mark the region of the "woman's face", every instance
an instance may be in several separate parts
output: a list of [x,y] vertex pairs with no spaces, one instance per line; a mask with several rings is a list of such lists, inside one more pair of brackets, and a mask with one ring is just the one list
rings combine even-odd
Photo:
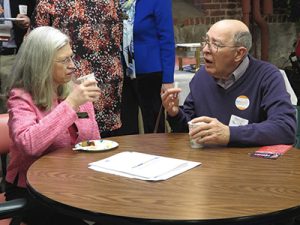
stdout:
[[54,58],[53,75],[53,80],[56,85],[61,85],[66,83],[70,81],[72,77],[75,66],[73,61],[72,58],[73,53],[70,44],[67,44],[59,50]]

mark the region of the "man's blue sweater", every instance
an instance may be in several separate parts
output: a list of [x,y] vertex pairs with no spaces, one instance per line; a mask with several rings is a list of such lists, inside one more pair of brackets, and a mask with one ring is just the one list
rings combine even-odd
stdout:
[[[184,105],[180,110],[178,115],[174,117],[168,117],[169,122],[174,132],[184,132],[188,131],[187,122],[195,117],[206,116],[216,118],[225,125],[229,125],[230,119],[232,115],[245,119],[249,121],[247,125],[237,126],[230,126],[230,137],[229,146],[254,146],[284,144],[293,144],[295,140],[296,124],[296,113],[295,109],[291,103],[289,94],[287,93],[284,81],[280,71],[276,67],[269,63],[255,59],[249,55],[250,62],[248,68],[241,78],[236,81],[232,86],[227,89],[220,87],[212,76],[207,73],[203,65],[190,82],[190,92],[185,101]],[[238,100],[246,100],[241,103]]]

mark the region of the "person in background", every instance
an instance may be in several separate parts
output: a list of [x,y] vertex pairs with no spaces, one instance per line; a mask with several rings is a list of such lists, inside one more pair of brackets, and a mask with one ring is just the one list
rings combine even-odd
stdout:
[[[14,18],[21,19],[23,20],[18,20],[13,23],[13,30],[14,38],[16,45],[17,49],[19,49],[24,37],[25,36],[30,25],[30,18],[35,8],[36,2],[36,0],[10,0],[11,10],[11,16]],[[27,6],[27,14],[22,14],[19,9],[19,5],[22,5]]]
[[154,132],[156,121],[160,113],[159,124],[156,131],[160,132],[164,132],[165,128],[164,123],[165,119],[160,97],[161,89],[167,89],[173,87],[175,60],[175,46],[173,26],[172,7],[172,0],[120,0],[124,16],[123,24],[124,28],[123,37],[123,52],[125,76],[122,94],[122,108],[121,113],[122,127],[117,133],[121,135],[126,134],[135,134],[139,132],[138,127],[138,106],[141,110],[144,130],[145,134]]
[[[0,40],[0,93],[3,93],[4,85],[5,87],[6,80],[10,78],[12,67],[14,63],[15,57],[30,24],[30,17],[34,9],[36,2],[35,0],[0,0],[4,5],[0,4],[0,15],[3,11],[3,17],[8,18],[17,18],[17,21],[6,21],[0,24],[0,30],[2,26],[6,26],[10,31],[10,37],[6,40]],[[0,113],[3,113],[7,111],[5,101],[0,97]],[[19,5],[27,5],[27,14],[20,14],[19,9]]]
[[55,0],[39,0],[32,18],[31,28],[35,28],[39,26],[52,26],[66,33],[71,39],[71,46],[74,52],[74,61],[77,68],[75,72],[76,77],[94,73],[101,92],[100,98],[94,104],[96,117],[102,137],[113,136],[113,132],[121,126],[120,112],[121,108],[121,92],[123,80],[123,75],[120,50],[121,50],[122,24],[120,6],[119,0],[76,0],[63,0],[59,1]]
[[289,94],[287,92],[283,78],[279,70],[273,64],[255,59],[248,54],[252,44],[252,38],[248,28],[245,24],[237,20],[221,20],[211,27],[202,41],[203,54],[205,63],[194,76],[190,83],[190,92],[186,99],[182,108],[178,107],[178,88],[169,89],[162,94],[163,104],[167,112],[170,125],[174,132],[181,132],[188,131],[187,121],[205,122],[188,134],[200,144],[212,144],[234,146],[257,146],[283,144],[293,144],[295,140],[296,122],[295,109],[291,103]]
[[[86,224],[80,220],[59,214],[52,209],[48,208],[32,199],[26,188],[26,173],[31,164],[36,160],[46,154],[64,147],[71,147],[84,140],[91,140],[100,138],[97,122],[96,121],[92,102],[96,101],[100,94],[100,90],[96,85],[96,80],[87,80],[80,84],[76,85],[71,81],[74,74],[75,66],[71,58],[73,54],[68,36],[56,29],[51,27],[40,27],[30,32],[22,44],[14,65],[14,69],[9,83],[6,89],[8,98],[7,102],[9,117],[8,125],[12,144],[9,149],[10,153],[10,159],[6,179],[6,199],[10,200],[21,197],[26,198],[28,203],[27,210],[24,214],[24,220],[28,225],[35,224],[39,225],[58,224]],[[79,118],[79,113],[87,115],[83,118]]]

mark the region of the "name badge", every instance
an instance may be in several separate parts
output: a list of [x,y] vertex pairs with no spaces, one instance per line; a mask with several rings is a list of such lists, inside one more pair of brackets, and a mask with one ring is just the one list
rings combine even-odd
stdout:
[[231,115],[230,122],[229,121],[229,126],[239,126],[248,125],[249,121],[249,120],[239,117],[235,115]]
[[86,112],[77,112],[77,115],[79,119],[88,118],[89,118],[88,113]]

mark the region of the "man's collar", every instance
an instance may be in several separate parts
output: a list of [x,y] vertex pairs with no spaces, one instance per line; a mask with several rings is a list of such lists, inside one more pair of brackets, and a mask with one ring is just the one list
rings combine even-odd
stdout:
[[235,81],[237,81],[245,72],[249,65],[249,58],[250,57],[246,56],[237,68],[233,73],[234,77],[235,77]]
[[226,80],[222,79],[215,79],[218,85],[225,89],[227,89],[235,83],[245,72],[249,65],[249,58],[247,55],[240,64],[232,74]]

